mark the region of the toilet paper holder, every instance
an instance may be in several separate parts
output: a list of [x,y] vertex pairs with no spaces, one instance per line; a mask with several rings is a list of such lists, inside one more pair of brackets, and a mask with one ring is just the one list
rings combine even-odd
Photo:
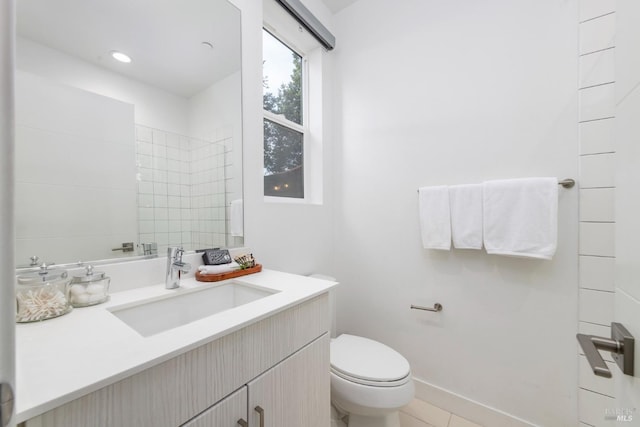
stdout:
[[611,338],[607,338],[583,334],[577,334],[576,336],[595,375],[607,378],[612,378],[611,373],[598,350],[610,351],[614,360],[618,365],[624,374],[634,376],[634,347],[635,341],[633,336],[621,323],[611,322]]
[[442,311],[443,307],[440,303],[435,303],[433,307],[433,308],[421,306],[413,305],[413,303],[410,307],[411,309],[415,309],[427,311],[438,312]]

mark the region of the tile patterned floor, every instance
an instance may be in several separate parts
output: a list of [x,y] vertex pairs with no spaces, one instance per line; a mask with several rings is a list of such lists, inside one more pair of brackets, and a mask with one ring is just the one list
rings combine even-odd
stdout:
[[401,409],[400,415],[401,427],[483,427],[477,424],[418,399],[414,399],[410,404]]

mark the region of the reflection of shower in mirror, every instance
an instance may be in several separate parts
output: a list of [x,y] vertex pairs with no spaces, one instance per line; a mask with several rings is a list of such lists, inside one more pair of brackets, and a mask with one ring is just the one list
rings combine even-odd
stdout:
[[[108,10],[97,11],[83,0],[34,0],[17,4],[16,89],[16,263],[27,267],[35,254],[44,262],[63,263],[135,256],[152,256],[172,244],[191,249],[243,245],[243,237],[231,234],[231,200],[242,199],[241,56],[240,12],[226,0],[187,0],[176,3],[140,0],[134,9],[127,0],[110,0]],[[125,64],[114,61],[111,52],[124,52],[135,60]],[[134,251],[115,250],[125,242],[134,242]],[[202,49],[203,39],[216,49]]]

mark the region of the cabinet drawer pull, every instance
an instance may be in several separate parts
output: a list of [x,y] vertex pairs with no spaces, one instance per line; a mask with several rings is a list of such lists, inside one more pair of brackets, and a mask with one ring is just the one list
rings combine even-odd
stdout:
[[237,423],[239,425],[242,427],[248,427],[248,422],[241,418],[241,419],[238,420]]
[[264,427],[264,409],[262,408],[263,407],[257,406],[254,408],[256,412],[258,412],[260,419],[259,427]]

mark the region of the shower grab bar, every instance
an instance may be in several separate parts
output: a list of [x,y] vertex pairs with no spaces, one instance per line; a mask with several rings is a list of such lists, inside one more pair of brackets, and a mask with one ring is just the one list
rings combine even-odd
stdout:
[[409,307],[412,309],[424,310],[425,311],[438,312],[442,311],[443,307],[440,303],[435,303],[433,307],[433,308],[421,306],[413,305],[413,304]]
[[[567,189],[572,188],[575,186],[576,182],[575,180],[570,178],[568,178],[558,181],[558,185],[561,185],[562,187]],[[417,190],[418,192],[420,191],[418,190]]]
[[634,376],[634,338],[628,330],[620,323],[611,322],[611,338],[607,338],[583,334],[577,334],[576,336],[593,371],[594,375],[608,378],[612,378],[611,373],[598,350],[603,350],[611,352],[612,356],[624,374]]

